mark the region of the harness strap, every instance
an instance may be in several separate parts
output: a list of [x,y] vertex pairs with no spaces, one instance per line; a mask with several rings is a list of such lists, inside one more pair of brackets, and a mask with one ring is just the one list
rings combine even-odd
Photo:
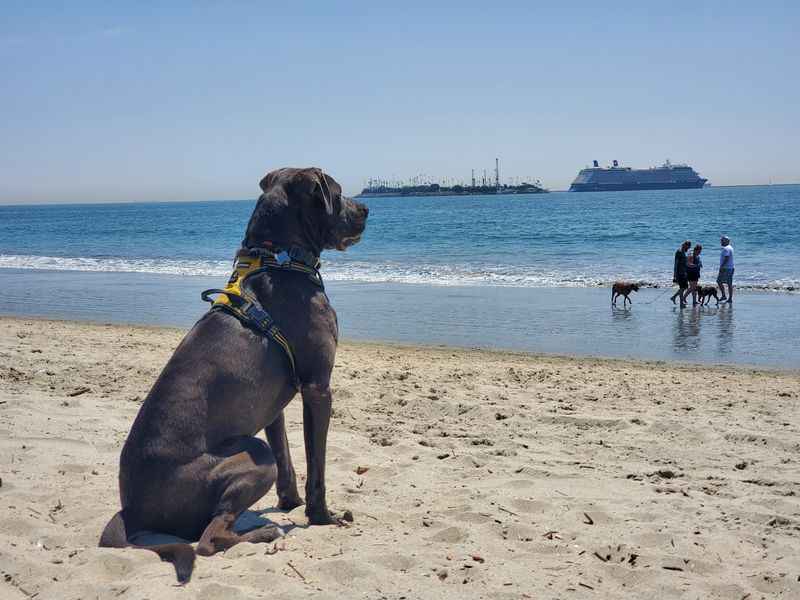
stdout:
[[[210,310],[223,310],[233,315],[243,323],[253,328],[279,345],[283,350],[290,368],[291,377],[295,387],[299,388],[299,379],[296,372],[296,366],[294,354],[290,344],[281,331],[270,314],[259,305],[255,299],[245,292],[238,294],[229,290],[215,289],[209,289],[201,292],[201,298],[205,301],[214,303]],[[214,295],[224,295],[227,299],[226,304],[210,297]]]
[[[320,265],[319,257],[309,251],[295,247],[286,250],[275,248],[242,248],[236,254],[233,271],[225,289],[208,289],[201,293],[202,300],[212,303],[211,310],[224,310],[279,345],[283,350],[289,366],[293,383],[298,389],[300,383],[297,375],[295,357],[290,344],[272,317],[246,288],[247,281],[256,274],[271,270],[293,271],[305,274],[316,285],[325,290],[322,278],[318,270]],[[218,296],[215,300],[212,296]]]
[[[250,277],[270,270],[291,271],[305,274],[313,283],[324,290],[325,286],[319,273],[320,262],[318,256],[301,248],[291,248],[287,250],[271,248],[243,248],[237,252],[232,273],[224,290],[213,288],[202,292],[200,296],[204,301],[212,303],[211,310],[223,310],[237,318],[245,325],[252,328],[273,341],[281,347],[286,357],[295,387],[300,388],[294,353],[291,346],[272,317],[246,288],[245,285]],[[215,300],[212,296],[218,296]]]

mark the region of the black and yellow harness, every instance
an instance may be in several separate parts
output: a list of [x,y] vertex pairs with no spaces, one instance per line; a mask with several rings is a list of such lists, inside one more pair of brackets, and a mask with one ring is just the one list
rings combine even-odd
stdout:
[[244,324],[278,344],[285,353],[295,388],[299,386],[294,353],[290,344],[270,314],[260,304],[256,298],[247,288],[248,280],[257,274],[269,271],[292,271],[306,275],[315,284],[324,290],[324,286],[319,270],[320,262],[318,257],[303,249],[294,247],[287,250],[269,247],[264,249],[260,248],[243,248],[237,252],[232,275],[224,289],[209,289],[202,292],[200,297],[205,301],[212,303],[211,311],[220,310],[230,313]]

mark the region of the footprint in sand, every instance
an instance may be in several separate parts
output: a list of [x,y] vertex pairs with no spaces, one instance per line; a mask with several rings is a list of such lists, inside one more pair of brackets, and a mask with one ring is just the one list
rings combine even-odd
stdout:
[[369,562],[386,568],[391,571],[400,572],[407,572],[421,562],[413,558],[395,553],[389,553],[376,556],[369,559]]
[[594,551],[594,557],[605,563],[633,567],[640,566],[640,554],[638,550],[629,547],[623,544],[611,545],[601,547]]
[[428,538],[430,541],[454,544],[464,541],[467,537],[464,531],[456,527],[448,527],[438,532],[434,535]]
[[233,600],[244,599],[245,596],[241,589],[235,587],[223,585],[217,583],[211,583],[205,586],[197,593],[197,600]]
[[353,580],[370,576],[372,572],[371,570],[359,565],[357,561],[353,560],[328,560],[315,564],[315,569],[325,578],[329,578],[341,585],[346,586],[352,585]]
[[517,543],[529,543],[542,538],[541,531],[539,531],[530,526],[521,524],[515,524],[501,531],[501,537],[505,540]]
[[449,510],[444,512],[444,514],[456,521],[463,523],[480,524],[494,521],[493,517],[485,514],[466,510],[460,510]]
[[536,500],[518,499],[513,499],[510,503],[517,511],[530,514],[543,513],[552,509],[552,504],[549,502]]
[[[95,579],[115,581],[125,578],[133,572],[136,565],[145,563],[147,559],[152,559],[149,553],[143,552],[136,550],[125,551],[125,554],[131,554],[131,557],[121,555],[119,550],[103,549],[91,549],[91,553],[99,554],[91,562],[91,576]],[[88,551],[84,558],[90,558]]]

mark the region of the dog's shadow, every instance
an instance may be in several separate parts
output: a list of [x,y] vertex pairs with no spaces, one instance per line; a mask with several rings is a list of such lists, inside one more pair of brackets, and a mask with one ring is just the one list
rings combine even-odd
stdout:
[[[266,526],[276,526],[285,534],[296,528],[302,528],[305,526],[292,523],[288,525],[283,524],[279,525],[263,515],[273,513],[286,514],[278,508],[270,508],[256,511],[251,510],[247,510],[242,513],[236,521],[234,525],[234,531],[239,534],[243,534],[256,529]],[[179,537],[164,533],[147,531],[143,531],[136,534],[129,539],[129,542],[136,545],[149,546],[161,544],[178,543],[192,543],[198,540],[187,540]]]

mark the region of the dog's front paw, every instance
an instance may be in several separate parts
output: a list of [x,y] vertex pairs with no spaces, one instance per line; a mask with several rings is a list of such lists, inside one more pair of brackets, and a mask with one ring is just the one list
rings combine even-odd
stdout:
[[288,495],[284,496],[280,496],[277,505],[277,509],[284,511],[291,511],[296,508],[304,504],[303,500],[301,499],[299,495]]
[[349,523],[353,523],[353,516],[351,511],[347,510],[342,513],[334,513],[326,508],[311,511],[307,510],[306,513],[310,525],[328,525],[349,526]]

